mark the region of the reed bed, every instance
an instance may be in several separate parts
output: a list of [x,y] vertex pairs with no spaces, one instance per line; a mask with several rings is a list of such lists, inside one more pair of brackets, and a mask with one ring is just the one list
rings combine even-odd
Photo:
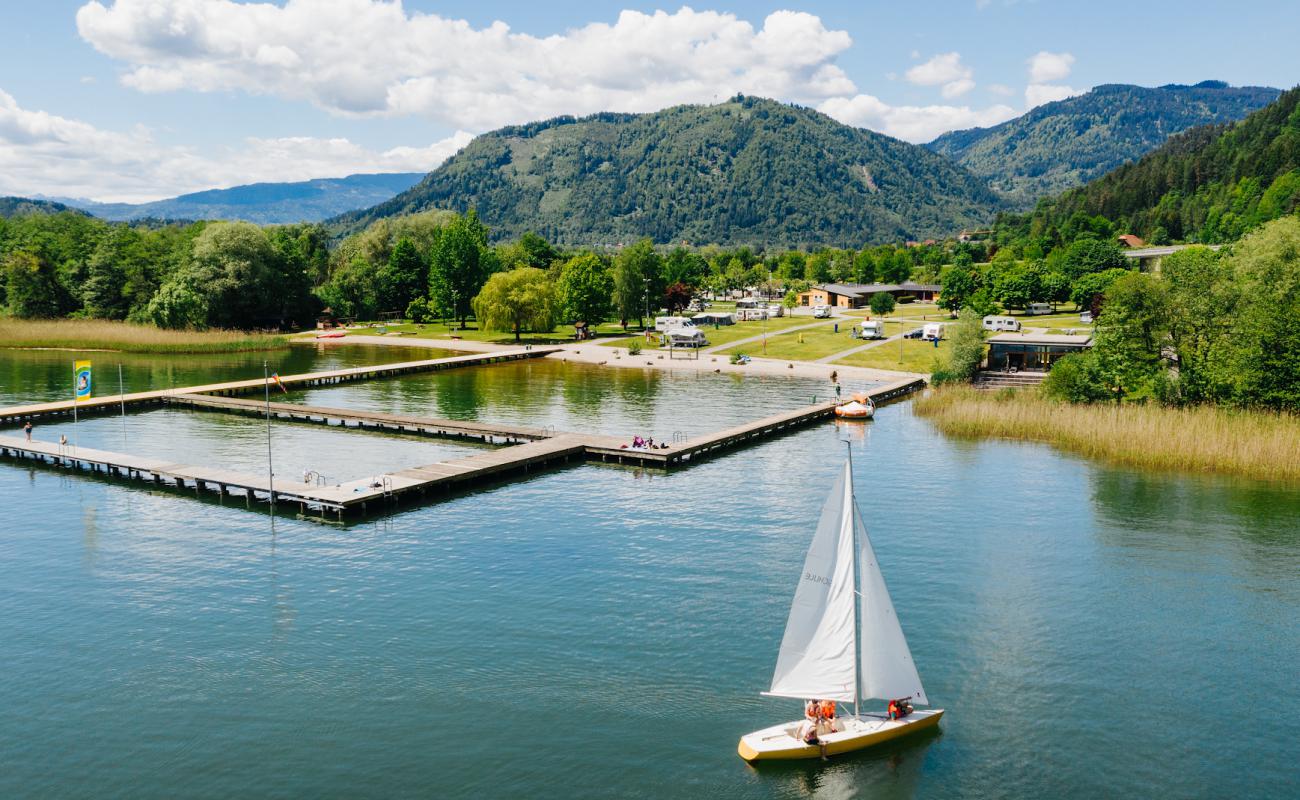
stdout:
[[945,434],[968,438],[992,437],[1043,442],[1080,455],[1143,468],[1225,474],[1300,483],[1300,416],[1213,407],[1175,408],[1142,405],[1076,405],[1049,400],[1032,391],[987,392],[960,386],[930,391],[913,403],[916,413],[931,420]]
[[185,354],[204,353],[225,353],[276,349],[287,346],[286,336],[272,334],[259,334],[230,330],[187,331],[166,329],[117,321],[85,319],[21,320],[0,318],[0,348],[49,348],[83,350],[108,350],[137,353]]

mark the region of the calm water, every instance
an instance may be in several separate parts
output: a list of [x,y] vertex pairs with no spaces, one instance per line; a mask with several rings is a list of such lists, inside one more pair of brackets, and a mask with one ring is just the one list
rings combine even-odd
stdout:
[[[819,426],[671,474],[582,465],[340,529],[54,471],[0,463],[0,709],[0,797],[353,796],[500,797],[1295,797],[1300,706],[1293,684],[1300,643],[1300,491],[1261,484],[1145,474],[1100,467],[1030,445],[950,442],[900,404],[885,408],[854,444],[855,487],[929,696],[948,711],[938,735],[831,762],[751,769],[734,754],[739,734],[799,714],[794,703],[763,698],[810,530],[844,452],[834,425]],[[530,365],[306,392],[309,402],[377,406],[615,431],[705,427],[804,402],[813,385]],[[458,455],[464,446],[282,423],[273,433],[284,470],[313,459],[342,474]],[[126,441],[256,467],[266,452],[256,420],[180,411],[128,415]],[[78,435],[119,447],[122,421],[107,416],[82,425]]]

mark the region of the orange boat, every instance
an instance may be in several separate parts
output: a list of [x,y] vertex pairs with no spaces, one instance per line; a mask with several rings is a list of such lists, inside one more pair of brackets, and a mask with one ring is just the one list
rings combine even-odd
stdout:
[[835,415],[842,419],[854,419],[863,420],[872,418],[874,414],[874,404],[867,394],[854,394],[851,400],[834,408]]

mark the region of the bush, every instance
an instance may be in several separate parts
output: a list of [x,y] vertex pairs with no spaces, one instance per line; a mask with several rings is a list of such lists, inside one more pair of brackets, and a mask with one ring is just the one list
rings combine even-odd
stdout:
[[422,297],[417,297],[409,303],[404,314],[415,324],[424,324],[433,321],[434,315],[434,311],[430,306],[426,298]]
[[642,352],[643,348],[642,342],[638,339],[633,339],[627,346],[628,353],[630,356],[634,356],[638,355]]
[[1111,398],[1111,392],[1105,384],[1095,353],[1090,351],[1062,357],[1054,363],[1043,385],[1043,392],[1050,398],[1076,403],[1087,403],[1103,401]]

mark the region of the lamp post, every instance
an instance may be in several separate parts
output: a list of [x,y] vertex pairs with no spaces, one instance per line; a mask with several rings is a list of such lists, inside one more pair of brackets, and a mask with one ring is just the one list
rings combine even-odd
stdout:
[[644,292],[643,296],[644,302],[643,332],[648,329],[648,320],[649,316],[648,309],[649,290],[650,278],[646,277],[643,277]]

